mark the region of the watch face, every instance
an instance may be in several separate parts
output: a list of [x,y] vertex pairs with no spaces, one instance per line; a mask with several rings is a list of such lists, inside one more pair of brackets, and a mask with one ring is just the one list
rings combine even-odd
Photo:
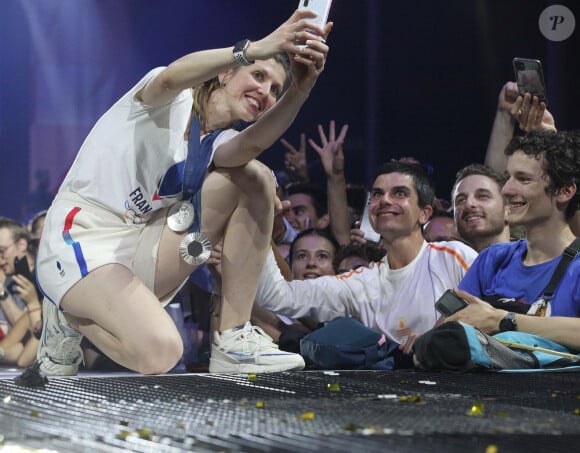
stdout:
[[500,326],[500,331],[504,332],[508,331],[512,331],[516,330],[516,325],[514,319],[514,313],[510,313],[500,321],[499,328]]
[[234,52],[238,52],[243,51],[248,47],[250,42],[248,39],[244,39],[244,40],[239,41],[235,44],[234,51]]

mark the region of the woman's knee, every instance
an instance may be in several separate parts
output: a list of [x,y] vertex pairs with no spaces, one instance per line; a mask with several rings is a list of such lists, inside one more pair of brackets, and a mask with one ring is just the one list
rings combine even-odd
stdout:
[[161,374],[167,372],[175,366],[183,354],[183,340],[176,329],[175,332],[159,331],[143,336],[143,340],[137,348],[136,354],[138,358],[136,371],[140,373],[148,375],[153,374]]
[[240,168],[240,170],[235,176],[236,184],[244,190],[245,195],[266,197],[273,200],[274,198],[276,187],[276,180],[271,170],[261,162],[255,160],[250,162],[245,166]]

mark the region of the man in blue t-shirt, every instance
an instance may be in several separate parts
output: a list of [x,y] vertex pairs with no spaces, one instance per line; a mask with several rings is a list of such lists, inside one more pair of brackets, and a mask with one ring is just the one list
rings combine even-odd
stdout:
[[[550,301],[543,301],[543,293],[563,255],[563,251],[576,239],[568,222],[580,208],[580,134],[572,132],[534,132],[512,139],[505,151],[508,158],[507,171],[509,178],[502,190],[510,209],[509,220],[511,224],[523,226],[526,233],[526,240],[492,245],[481,252],[460,284],[457,294],[469,302],[469,306],[447,319],[467,323],[489,334],[494,334],[500,331],[517,330],[543,336],[575,349],[580,349],[580,256],[576,256],[568,266]],[[500,295],[507,299],[518,300],[531,306],[527,314],[518,314],[499,308],[495,308],[481,300]]]

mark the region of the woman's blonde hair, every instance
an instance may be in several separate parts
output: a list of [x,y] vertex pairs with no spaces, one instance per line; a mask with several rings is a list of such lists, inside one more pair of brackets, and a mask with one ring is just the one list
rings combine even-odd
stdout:
[[[205,114],[211,94],[217,89],[221,87],[221,84],[217,76],[193,88],[193,111],[196,118],[204,125],[206,121]],[[281,53],[273,57],[276,62],[282,65],[286,76],[283,88],[278,98],[278,100],[288,88],[292,79],[291,66],[287,54]],[[236,72],[239,68],[238,66],[232,71]]]

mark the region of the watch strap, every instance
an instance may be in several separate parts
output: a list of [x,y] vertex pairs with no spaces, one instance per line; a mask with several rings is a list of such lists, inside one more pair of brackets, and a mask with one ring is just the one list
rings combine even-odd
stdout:
[[255,62],[247,59],[245,52],[250,44],[250,39],[244,39],[237,42],[234,47],[233,52],[234,58],[239,65],[245,66],[249,66]]
[[517,325],[515,317],[516,314],[513,312],[508,312],[505,316],[500,322],[499,327],[501,332],[513,331],[517,330]]

